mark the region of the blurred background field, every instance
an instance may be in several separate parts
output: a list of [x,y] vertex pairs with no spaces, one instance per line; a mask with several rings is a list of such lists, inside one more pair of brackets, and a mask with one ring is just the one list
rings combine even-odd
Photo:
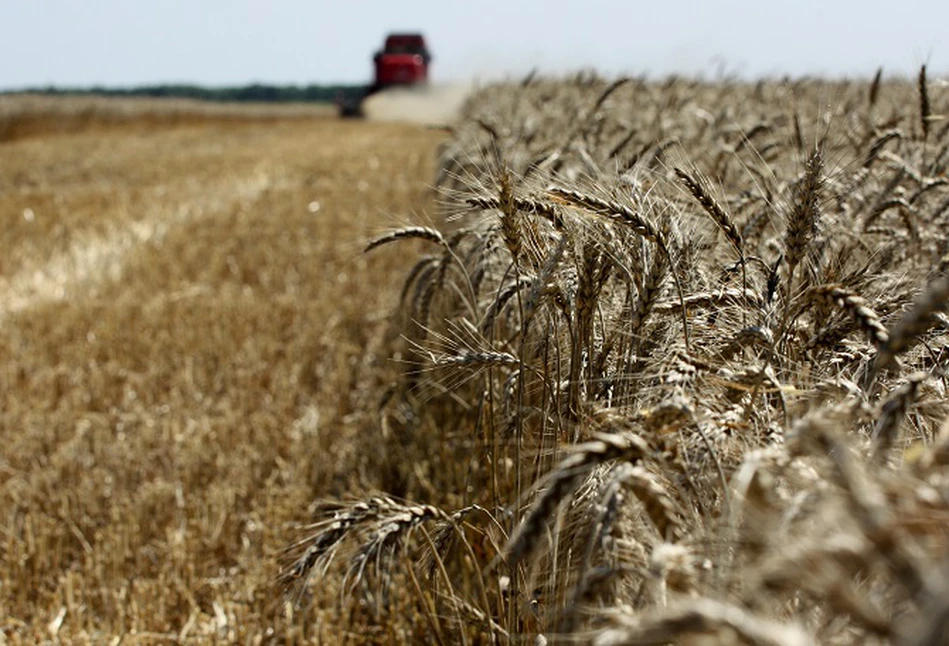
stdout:
[[217,102],[192,99],[164,99],[133,97],[122,98],[91,95],[78,95],[74,96],[31,94],[0,94],[0,143],[37,135],[57,134],[123,126],[141,129],[213,121],[265,121],[279,119],[302,119],[330,115],[335,111],[330,103],[251,103]]

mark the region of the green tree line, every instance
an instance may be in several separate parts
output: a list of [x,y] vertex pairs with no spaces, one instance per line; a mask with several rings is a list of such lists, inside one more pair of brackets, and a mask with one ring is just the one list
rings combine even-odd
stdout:
[[98,86],[83,88],[44,87],[24,89],[5,93],[12,94],[24,93],[67,96],[88,95],[126,97],[154,97],[187,98],[211,101],[234,102],[332,102],[340,92],[353,92],[359,86],[345,85],[319,85],[313,84],[304,86],[253,84],[242,86],[216,88],[184,84],[161,84],[126,88],[110,88]]

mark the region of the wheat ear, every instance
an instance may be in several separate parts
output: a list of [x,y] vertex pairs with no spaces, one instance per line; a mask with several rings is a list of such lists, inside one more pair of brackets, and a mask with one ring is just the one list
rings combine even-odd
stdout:
[[924,372],[912,374],[903,385],[883,404],[880,417],[874,428],[872,438],[874,443],[872,453],[874,459],[882,459],[893,445],[896,440],[900,425],[909,407],[915,399],[920,384],[928,378],[928,374]]
[[370,241],[365,248],[363,252],[368,252],[376,248],[397,240],[413,238],[426,240],[441,245],[445,245],[445,241],[441,233],[437,230],[431,227],[409,226],[390,231]]
[[[531,198],[512,196],[512,201],[515,208],[522,212],[535,214],[546,219],[558,229],[562,229],[564,224],[562,215],[554,205]],[[472,196],[465,199],[467,205],[485,210],[501,208],[501,200],[495,197],[487,196]]]
[[924,143],[927,139],[930,131],[931,109],[927,85],[926,64],[921,66],[918,78],[918,85],[920,114],[922,137]]
[[546,526],[559,504],[573,492],[583,479],[598,465],[615,460],[638,463],[650,450],[645,440],[630,432],[615,434],[598,434],[596,441],[574,446],[572,454],[555,467],[541,482],[542,492],[512,535],[503,552],[505,561],[512,566],[527,558],[533,553]]
[[868,97],[870,107],[873,108],[877,102],[882,78],[883,68],[879,67],[876,72],[869,88]]
[[888,342],[881,348],[874,364],[872,376],[877,372],[889,366],[895,357],[911,348],[937,321],[933,314],[945,311],[949,302],[949,276],[940,276],[928,285],[924,291],[918,298],[911,309],[902,317],[890,331]]
[[788,219],[788,225],[785,241],[785,258],[788,270],[788,283],[789,289],[793,278],[794,270],[804,256],[807,247],[815,233],[820,215],[819,203],[822,184],[823,155],[820,148],[816,148],[806,160],[804,176],[797,189],[794,204]]
[[700,643],[691,641],[680,641],[688,635],[707,636],[718,634],[724,641],[715,643],[732,643],[726,635],[730,633],[743,643],[765,646],[816,646],[817,641],[797,626],[759,617],[744,608],[709,598],[699,598],[684,602],[667,610],[628,616],[618,616],[613,619],[619,626],[603,630],[591,641],[596,646],[655,645],[671,643]]
[[699,178],[694,178],[680,168],[674,168],[675,173],[716,225],[721,229],[740,257],[743,257],[742,240],[741,234],[721,205],[714,198],[705,187]]
[[849,314],[866,334],[878,349],[884,347],[889,340],[889,335],[879,316],[867,305],[866,300],[855,293],[838,285],[824,285],[814,289],[813,293],[818,298],[831,302]]

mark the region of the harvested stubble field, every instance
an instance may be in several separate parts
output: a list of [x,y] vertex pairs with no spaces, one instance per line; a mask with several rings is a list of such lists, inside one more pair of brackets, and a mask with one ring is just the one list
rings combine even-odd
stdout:
[[[949,639],[949,407],[946,400],[949,189],[949,96],[922,71],[917,81],[759,83],[535,78],[482,89],[469,100],[451,137],[407,127],[372,124],[213,126],[166,131],[129,157],[165,150],[180,185],[150,192],[148,166],[118,162],[128,189],[99,196],[96,216],[78,222],[56,204],[73,195],[63,175],[42,210],[23,180],[2,199],[19,220],[4,242],[4,346],[4,461],[5,603],[13,609],[9,635],[87,639],[124,635],[148,639],[405,643],[786,644],[939,644]],[[16,143],[22,154],[67,159],[73,137]],[[357,244],[378,233],[379,214],[434,213],[374,238],[360,257]],[[76,153],[94,167],[138,138],[130,136]],[[56,214],[40,238],[23,227],[41,223],[41,213]],[[333,185],[319,186],[321,163],[332,165]],[[87,172],[76,188],[107,190]],[[424,184],[433,176],[440,195],[436,209]]]
[[166,123],[154,117],[168,108],[144,105],[139,120],[123,106],[121,123],[113,124],[112,105],[100,106],[92,131],[53,120],[43,129],[33,120],[29,136],[0,145],[0,443],[0,642],[33,643],[54,638],[64,643],[175,643],[297,641],[316,634],[313,612],[286,613],[277,580],[277,554],[293,537],[290,525],[308,520],[308,507],[318,496],[340,495],[364,480],[357,436],[373,419],[378,365],[387,363],[374,350],[386,313],[395,307],[404,262],[393,253],[362,256],[362,241],[405,216],[431,209],[436,146],[446,135],[417,126],[344,122],[312,115],[269,113],[196,114]]

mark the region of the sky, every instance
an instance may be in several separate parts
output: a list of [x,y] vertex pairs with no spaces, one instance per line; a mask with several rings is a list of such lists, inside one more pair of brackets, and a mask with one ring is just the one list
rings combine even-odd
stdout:
[[425,34],[434,57],[431,75],[436,82],[520,76],[535,68],[551,75],[591,67],[610,77],[627,74],[661,77],[673,72],[714,78],[721,73],[749,78],[804,74],[843,77],[870,77],[880,65],[889,74],[914,75],[925,62],[931,78],[949,73],[949,1],[895,0],[626,0],[163,0],[0,0],[0,89],[46,86],[130,86],[173,81],[223,87],[258,82],[280,84],[362,83],[370,79],[372,55],[389,31],[419,31]]

